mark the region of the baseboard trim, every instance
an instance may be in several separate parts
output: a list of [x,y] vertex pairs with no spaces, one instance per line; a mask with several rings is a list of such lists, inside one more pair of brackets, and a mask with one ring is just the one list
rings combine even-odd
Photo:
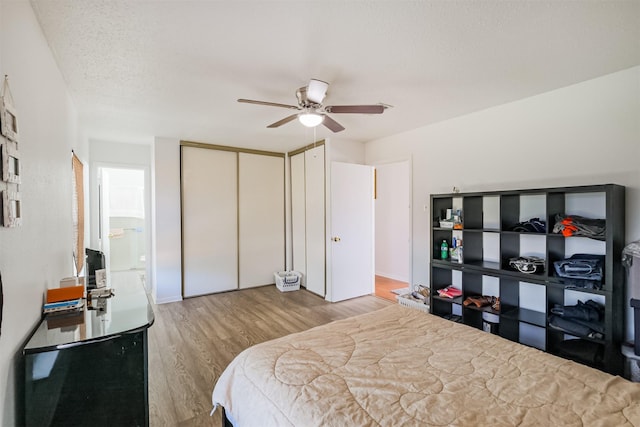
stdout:
[[153,298],[156,305],[183,301],[183,298],[180,296],[171,296],[173,297],[168,297],[160,299]]
[[385,278],[402,282],[409,283],[409,282],[408,278],[404,277],[400,277],[393,274],[389,274],[381,272],[376,272],[375,274],[376,276],[380,276]]

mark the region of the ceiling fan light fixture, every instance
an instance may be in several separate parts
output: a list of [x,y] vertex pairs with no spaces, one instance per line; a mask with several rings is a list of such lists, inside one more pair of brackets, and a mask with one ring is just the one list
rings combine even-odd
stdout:
[[312,102],[318,104],[322,103],[326,95],[329,84],[323,81],[315,79],[311,79],[307,87],[306,92],[307,99]]
[[298,114],[298,119],[303,126],[310,127],[315,127],[321,124],[324,119],[323,115],[311,112],[305,112]]

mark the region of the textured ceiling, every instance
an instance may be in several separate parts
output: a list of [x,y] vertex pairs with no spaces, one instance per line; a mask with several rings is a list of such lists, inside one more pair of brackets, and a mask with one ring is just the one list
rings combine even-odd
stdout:
[[[257,1],[31,0],[32,5],[73,97],[88,138],[129,142],[150,141],[157,136],[281,151],[312,142],[314,133],[295,121],[273,130],[266,126],[292,113],[285,109],[236,103],[240,97],[295,105],[295,90],[314,77],[331,83],[325,105],[384,103],[394,106],[381,115],[331,115],[347,129],[335,136],[350,140],[367,141],[580,82],[640,64],[640,1],[344,1],[335,0]],[[333,134],[321,125],[314,134],[319,139]]]

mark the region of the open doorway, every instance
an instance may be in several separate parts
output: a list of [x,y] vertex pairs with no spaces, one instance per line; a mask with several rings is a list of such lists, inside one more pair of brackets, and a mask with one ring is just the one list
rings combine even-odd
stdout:
[[145,169],[139,168],[100,167],[98,172],[99,182],[99,220],[101,248],[105,255],[106,267],[111,274],[135,274],[145,283],[148,252],[148,237],[147,214],[145,207]]
[[395,301],[396,294],[407,293],[411,282],[411,185],[410,164],[408,160],[376,166],[375,234],[375,259],[376,281],[376,296]]

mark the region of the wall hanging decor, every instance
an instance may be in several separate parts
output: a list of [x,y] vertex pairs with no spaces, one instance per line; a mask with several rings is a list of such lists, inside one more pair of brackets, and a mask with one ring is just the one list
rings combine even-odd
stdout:
[[2,224],[6,227],[14,227],[22,225],[21,206],[21,200],[20,193],[16,191],[3,190],[2,193]]
[[83,268],[84,264],[84,191],[83,183],[84,179],[83,172],[83,164],[72,150],[72,166],[73,204],[72,216],[73,220],[73,237],[74,243],[73,256],[77,274],[79,275]]
[[18,143],[19,132],[18,131],[18,120],[12,96],[9,88],[8,77],[9,76],[5,75],[0,102],[0,131],[6,138]]
[[6,74],[0,93],[0,146],[0,181],[7,183],[0,186],[1,195],[0,200],[0,226],[9,227],[16,227],[22,225],[21,200],[19,190],[22,166],[19,153],[18,134],[18,119],[8,81],[8,77]]
[[20,155],[14,143],[8,141],[3,144],[2,145],[0,153],[0,167],[2,171],[2,180],[9,183],[20,184],[21,181],[20,176]]

